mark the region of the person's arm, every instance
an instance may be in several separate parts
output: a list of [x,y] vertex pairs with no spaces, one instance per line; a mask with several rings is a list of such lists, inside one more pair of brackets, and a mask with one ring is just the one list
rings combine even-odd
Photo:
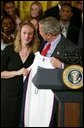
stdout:
[[51,62],[54,67],[57,68],[63,69],[68,66],[73,64],[74,65],[78,65],[82,66],[81,56],[79,51],[77,48],[77,51],[75,50],[72,51],[67,53],[65,51],[66,55],[67,56],[65,56],[63,61],[61,61],[58,59],[54,57],[51,58]]
[[1,74],[1,78],[3,79],[7,79],[17,76],[21,75],[25,76],[29,73],[28,69],[23,68],[17,71],[2,71]]
[[12,48],[14,46],[11,45],[9,46],[7,46],[3,51],[1,55],[1,78],[4,79],[8,79],[16,76],[23,75],[27,75],[29,72],[29,70],[25,68],[21,68],[21,69],[14,71],[16,70],[11,71],[9,70],[8,72],[8,66],[10,62],[10,58],[12,53],[13,53]]

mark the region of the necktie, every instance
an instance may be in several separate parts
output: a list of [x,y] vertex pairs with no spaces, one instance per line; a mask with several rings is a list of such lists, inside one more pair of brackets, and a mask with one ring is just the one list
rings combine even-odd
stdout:
[[41,51],[41,55],[46,56],[47,53],[50,48],[51,44],[50,42],[46,47],[47,48],[45,48]]
[[63,35],[66,39],[66,29],[67,28],[63,27],[62,32]]

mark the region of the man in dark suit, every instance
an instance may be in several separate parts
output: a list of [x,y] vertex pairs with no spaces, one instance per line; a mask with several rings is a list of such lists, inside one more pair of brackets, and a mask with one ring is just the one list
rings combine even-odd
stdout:
[[[43,44],[42,45],[40,49],[41,52],[46,46],[47,45],[50,43],[51,44],[50,48],[47,52],[46,56],[48,57],[52,57],[52,59],[51,64],[54,60],[53,59],[54,56],[55,62],[55,67],[58,68],[62,69],[66,67],[66,65],[70,65],[75,64],[81,65],[82,64],[81,61],[81,57],[79,49],[69,40],[65,38],[65,37],[60,34],[60,25],[59,21],[55,20],[57,19],[52,17],[48,17],[44,19],[42,19],[39,23],[39,31],[45,42],[46,40],[47,42]],[[49,127],[57,127],[58,125],[57,120],[58,120],[58,102],[54,97],[54,103],[53,108],[52,114],[50,122]],[[44,100],[48,98],[49,97],[44,97],[46,98],[42,100]],[[57,108],[54,108],[56,105],[57,107]],[[40,97],[39,98],[40,100]]]
[[79,37],[77,45],[80,49],[82,57],[82,63],[83,61],[83,11],[81,17],[82,20],[82,24],[80,28]]
[[[71,4],[71,1],[59,1],[58,5],[55,6],[51,8],[44,12],[44,18],[50,16],[57,18],[59,20],[60,19],[59,14],[59,10],[61,9],[61,5],[65,3],[67,3]],[[81,10],[76,8],[77,7],[72,6],[72,10],[73,14],[72,19],[71,17],[72,23],[73,23],[78,26],[81,26]]]
[[71,22],[71,19],[73,15],[72,8],[70,4],[66,3],[64,3],[64,5],[63,3],[59,12],[60,17],[60,21],[61,31],[63,35],[77,45],[79,34],[79,27],[78,27]]
[[[45,47],[44,45],[48,44],[47,43],[51,42],[51,45],[49,50],[47,54],[45,55],[49,57],[54,56],[60,60],[62,62],[66,64],[80,64],[80,52],[77,46],[73,44],[70,40],[67,39],[59,33],[61,33],[60,26],[59,20],[58,22],[55,18],[51,17],[48,17],[43,19],[39,22],[39,31],[45,42],[46,40],[47,42],[46,44],[44,43],[43,45],[43,42],[41,48],[40,46],[40,51],[42,51],[43,47]],[[59,66],[56,68],[60,68]]]

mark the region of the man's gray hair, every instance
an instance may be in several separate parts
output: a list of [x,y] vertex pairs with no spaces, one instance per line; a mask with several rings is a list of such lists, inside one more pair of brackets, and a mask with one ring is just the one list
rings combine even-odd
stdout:
[[39,25],[40,23],[42,25],[42,29],[45,34],[49,33],[54,36],[58,35],[60,32],[60,24],[58,20],[56,18],[52,17],[49,17],[45,18],[39,21]]

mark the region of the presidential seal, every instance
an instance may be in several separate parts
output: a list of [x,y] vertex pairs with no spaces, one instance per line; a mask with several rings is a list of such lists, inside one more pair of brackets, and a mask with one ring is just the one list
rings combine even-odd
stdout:
[[63,81],[66,86],[72,89],[78,89],[82,87],[83,85],[83,67],[78,65],[70,65],[72,66],[68,66],[68,67],[64,69],[63,74]]

